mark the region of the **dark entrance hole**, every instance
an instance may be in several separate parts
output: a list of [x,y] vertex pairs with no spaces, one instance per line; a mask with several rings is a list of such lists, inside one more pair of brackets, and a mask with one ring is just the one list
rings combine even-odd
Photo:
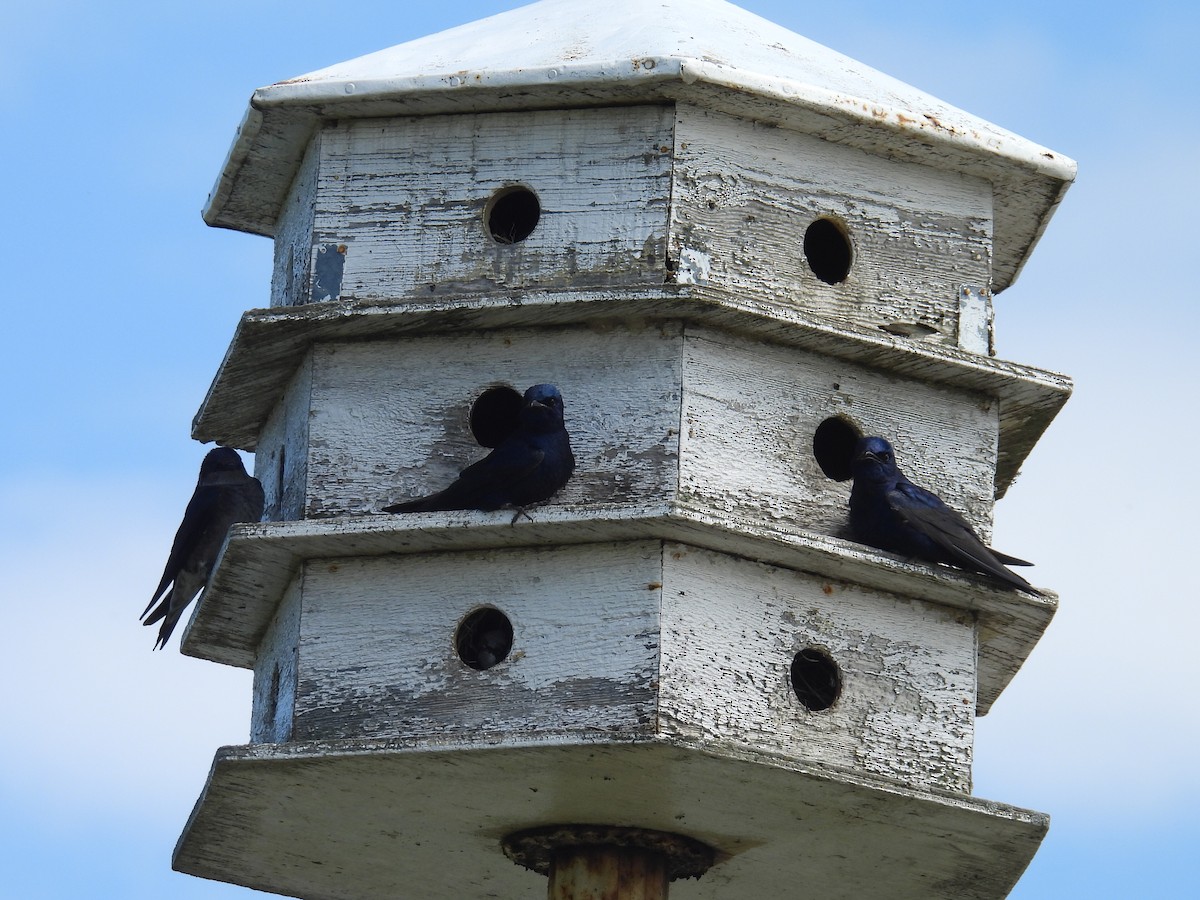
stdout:
[[493,607],[484,607],[469,613],[459,625],[455,635],[455,646],[460,659],[470,668],[481,671],[491,668],[504,660],[511,650],[513,641],[513,630],[510,620],[499,610]]
[[518,185],[503,188],[495,193],[489,201],[485,210],[485,220],[489,233],[498,244],[514,244],[524,240],[535,230],[540,218],[540,204],[536,195],[529,188]]
[[510,386],[504,385],[497,385],[488,388],[474,401],[469,414],[469,423],[472,434],[480,445],[487,448],[495,448],[515,429],[523,401],[523,395]]
[[833,416],[822,421],[815,431],[813,439],[813,453],[823,473],[829,478],[836,481],[846,481],[852,477],[851,468],[855,447],[861,436],[859,429],[851,422],[839,416]]
[[811,711],[822,711],[832,706],[839,697],[841,688],[841,677],[839,668],[830,656],[822,650],[814,648],[807,648],[797,653],[793,660],[790,671],[792,688],[802,704]]
[[803,243],[803,251],[810,267],[815,275],[822,281],[829,284],[837,284],[843,282],[849,273],[852,261],[852,250],[849,238],[842,226],[828,218],[822,218],[813,222],[806,230]]

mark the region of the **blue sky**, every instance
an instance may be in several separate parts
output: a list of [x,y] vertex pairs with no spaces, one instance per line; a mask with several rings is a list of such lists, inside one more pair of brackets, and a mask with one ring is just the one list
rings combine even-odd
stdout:
[[[158,576],[203,451],[188,428],[243,310],[267,304],[271,246],[266,239],[205,227],[198,215],[254,88],[521,4],[462,0],[454,4],[270,2],[84,5],[47,0],[3,7],[6,46],[0,61],[4,185],[0,198],[8,235],[0,388],[6,426],[0,454],[0,677],[7,686],[0,760],[0,895],[15,898],[238,898],[254,892],[170,872],[170,854],[218,746],[247,740],[249,673],[166,653],[151,654],[152,635],[135,622]],[[976,733],[976,794],[1051,813],[1051,832],[1013,898],[1182,898],[1196,895],[1198,710],[1196,524],[1200,499],[1187,454],[1197,439],[1194,346],[1200,327],[1190,270],[1199,195],[1196,48],[1200,43],[1200,12],[1186,4],[845,2],[746,1],[746,8],[1079,161],[1080,175],[1016,285],[996,300],[999,355],[1072,375],[1078,389],[997,509],[996,546],[1038,562],[1035,581],[1060,591],[1062,608],[1040,646]]]

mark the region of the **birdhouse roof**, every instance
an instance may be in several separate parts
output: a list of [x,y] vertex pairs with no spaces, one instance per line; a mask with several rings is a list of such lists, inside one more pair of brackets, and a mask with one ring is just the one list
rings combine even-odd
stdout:
[[203,214],[211,225],[270,235],[311,133],[321,120],[682,101],[799,130],[872,153],[986,178],[994,188],[994,289],[1001,290],[1013,281],[1075,174],[1075,162],[722,0],[545,0],[255,90],[248,110]]

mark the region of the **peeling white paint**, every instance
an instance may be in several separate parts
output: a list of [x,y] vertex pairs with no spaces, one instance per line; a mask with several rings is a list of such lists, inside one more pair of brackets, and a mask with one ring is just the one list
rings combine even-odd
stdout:
[[680,248],[676,281],[681,284],[707,284],[712,261],[710,255],[699,250],[687,247]]
[[[255,740],[397,739],[432,748],[452,738],[465,745],[510,745],[548,735],[581,737],[601,730],[613,737],[695,741],[715,751],[828,764],[913,785],[969,792],[976,678],[975,617],[958,610],[673,542],[639,541],[449,553],[313,559],[293,582],[259,651],[255,682]],[[514,636],[510,655],[491,669],[473,670],[457,654],[454,635],[466,615],[482,605],[498,609],[511,621]],[[841,696],[830,709],[812,713],[798,700],[788,674],[796,653],[814,646],[829,654],[842,672]]]
[[986,289],[971,285],[963,285],[959,291],[959,344],[964,350],[984,355],[994,354],[994,317],[990,294]]

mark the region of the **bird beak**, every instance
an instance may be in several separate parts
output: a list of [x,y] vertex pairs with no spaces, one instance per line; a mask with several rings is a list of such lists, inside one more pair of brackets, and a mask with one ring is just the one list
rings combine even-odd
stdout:
[[865,451],[857,457],[856,461],[864,461],[868,460],[879,464],[881,461],[878,456],[871,451]]

